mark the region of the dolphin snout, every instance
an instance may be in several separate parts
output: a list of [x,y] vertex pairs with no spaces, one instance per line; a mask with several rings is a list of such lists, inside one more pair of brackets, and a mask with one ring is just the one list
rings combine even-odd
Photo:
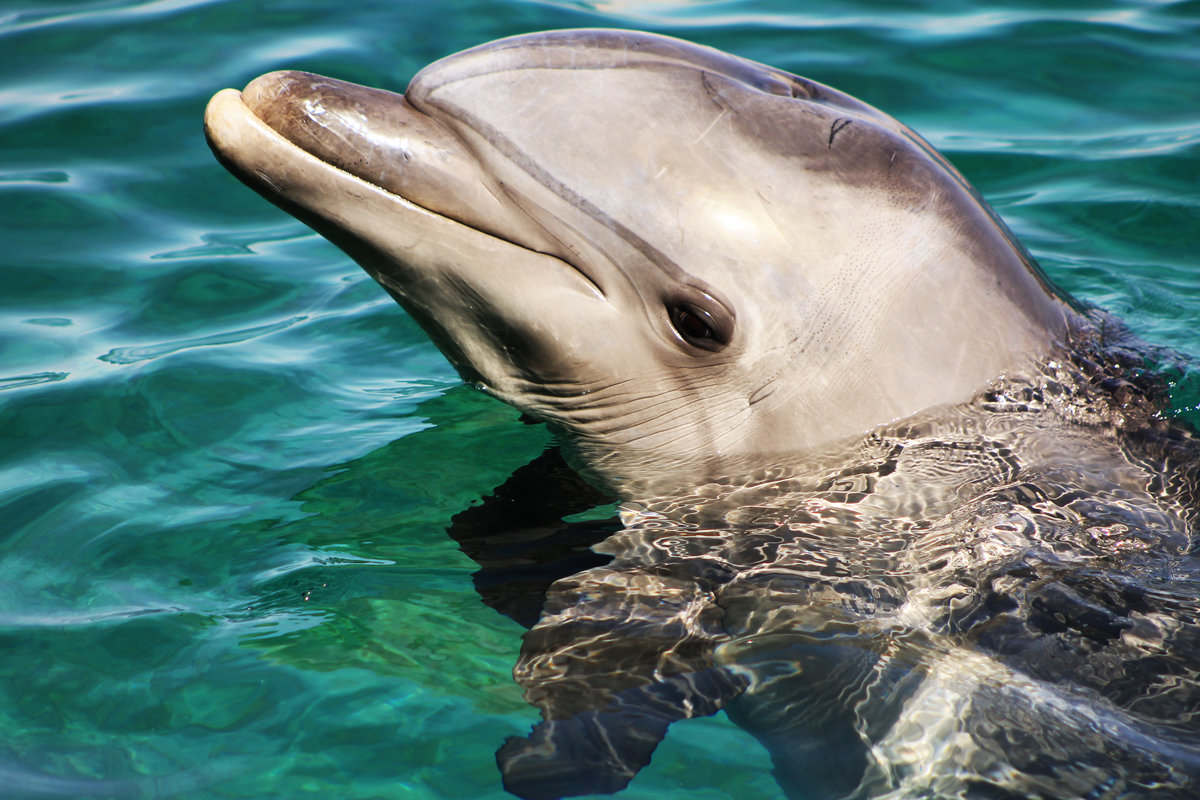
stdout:
[[242,92],[242,102],[255,116],[295,146],[326,163],[428,210],[485,233],[542,250],[549,246],[541,232],[505,198],[503,190],[456,131],[410,104],[404,95],[300,71],[276,71],[253,79]]

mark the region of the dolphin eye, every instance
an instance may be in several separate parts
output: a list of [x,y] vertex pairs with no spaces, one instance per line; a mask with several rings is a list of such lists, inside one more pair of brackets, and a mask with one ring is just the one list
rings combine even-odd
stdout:
[[717,351],[725,347],[729,342],[733,321],[724,318],[720,313],[715,314],[700,306],[689,301],[678,301],[668,306],[669,321],[681,339],[688,344],[707,351]]
[[675,307],[672,311],[672,322],[677,331],[686,339],[693,342],[711,340],[716,337],[707,319],[708,314],[685,307]]

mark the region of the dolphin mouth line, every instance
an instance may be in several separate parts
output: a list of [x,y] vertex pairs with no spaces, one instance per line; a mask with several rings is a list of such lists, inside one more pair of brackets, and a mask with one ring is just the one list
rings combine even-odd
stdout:
[[[245,92],[252,90],[252,84],[242,91],[230,88],[219,91],[211,100],[205,114],[205,132],[217,159],[232,173],[293,215],[322,231],[318,203],[306,203],[289,177],[303,172],[296,162],[304,162],[336,175],[334,182],[342,184],[344,190],[355,193],[354,184],[381,194],[390,202],[417,216],[427,215],[518,249],[552,259],[582,279],[601,298],[608,296],[596,276],[554,249],[532,246],[517,236],[504,233],[502,224],[478,224],[468,219],[471,212],[467,202],[453,210],[435,207],[437,203],[422,202],[379,179],[324,156],[310,131],[320,125],[311,125],[309,135],[294,138],[274,125],[246,101]],[[503,196],[481,181],[473,187],[476,193],[486,192],[490,201],[514,219],[523,218],[526,225],[532,224],[512,199]],[[244,148],[228,146],[227,141],[252,138],[260,155],[253,164],[246,157]],[[408,171],[418,172],[425,166],[406,154],[402,158]],[[444,128],[424,111],[407,104],[412,115]],[[481,174],[483,167],[473,158],[467,163]],[[332,139],[339,140],[339,131],[325,131]],[[438,193],[445,197],[450,195],[452,188]],[[434,174],[431,181],[448,176]],[[457,137],[445,129],[445,137]],[[307,139],[308,147],[296,138]],[[400,101],[403,95],[391,95]]]

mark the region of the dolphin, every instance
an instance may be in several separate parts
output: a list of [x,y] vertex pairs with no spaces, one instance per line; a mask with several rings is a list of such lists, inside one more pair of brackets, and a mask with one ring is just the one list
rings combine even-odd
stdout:
[[656,475],[709,474],[804,451],[935,406],[967,400],[995,377],[1026,367],[1067,336],[1077,316],[969,184],[926,141],[887,115],[825,86],[735,57],[663,37],[608,30],[521,36],[451,56],[418,73],[403,96],[297,72],[273,73],[214,97],[206,114],[207,135],[219,159],[240,178],[344,248],[410,312],[468,382],[552,426],[601,480],[617,487]]
[[417,73],[403,95],[300,72],[274,72],[214,96],[204,117],[215,156],[242,181],[340,246],[409,312],[468,383],[552,427],[571,465],[621,506],[621,526],[591,547],[610,561],[562,571],[541,600],[514,674],[545,718],[527,738],[512,738],[497,754],[507,789],[528,799],[620,790],[636,775],[673,721],[724,710],[768,748],[788,796],[1191,796],[1200,789],[1200,731],[1185,711],[1200,702],[1200,613],[1191,586],[1200,452],[1191,433],[1162,420],[1163,389],[1113,321],[1060,293],[970,184],[924,139],[883,112],[822,84],[678,39],[629,31],[575,30],[516,36],[450,56]]

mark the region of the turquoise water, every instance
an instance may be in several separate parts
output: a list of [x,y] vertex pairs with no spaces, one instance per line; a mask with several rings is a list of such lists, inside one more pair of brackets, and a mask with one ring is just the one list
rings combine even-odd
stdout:
[[[548,436],[506,408],[465,388],[411,320],[341,253],[237,183],[210,157],[199,124],[210,94],[276,68],[299,68],[393,89],[438,56],[500,36],[544,28],[595,25],[646,28],[710,44],[829,83],[895,115],[931,139],[982,190],[1061,287],[1122,317],[1145,341],[1183,353],[1172,400],[1181,417],[1200,422],[1200,253],[1200,3],[1120,2],[930,3],[659,2],[260,2],[164,0],[49,4],[0,10],[0,645],[0,797],[445,798],[503,797],[492,755],[505,736],[525,733],[537,717],[510,678],[522,628],[481,603],[470,581],[476,567],[444,532],[450,519],[543,449]],[[761,746],[721,716],[679,723],[623,797],[778,798]]]

